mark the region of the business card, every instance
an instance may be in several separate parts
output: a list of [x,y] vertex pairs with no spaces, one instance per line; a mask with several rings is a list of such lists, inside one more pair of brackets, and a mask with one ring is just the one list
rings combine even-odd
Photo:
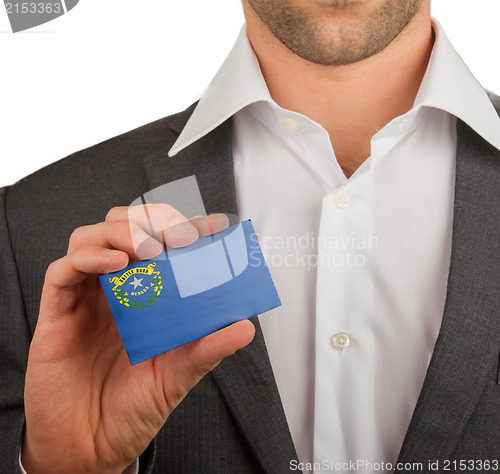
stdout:
[[150,260],[141,261],[128,266],[120,271],[100,276],[100,280],[130,361],[134,365],[214,332],[235,322],[261,314],[281,305],[280,300],[264,258],[251,221],[247,220],[214,235],[202,237],[187,247],[169,250]]

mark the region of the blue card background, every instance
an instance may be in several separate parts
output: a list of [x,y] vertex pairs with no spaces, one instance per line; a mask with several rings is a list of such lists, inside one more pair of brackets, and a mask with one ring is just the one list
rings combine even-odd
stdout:
[[[133,365],[202,337],[240,320],[249,318],[279,306],[281,303],[263,256],[251,221],[247,220],[212,236],[203,237],[190,246],[165,252],[155,259],[138,262],[118,272],[101,276],[100,279],[128,356]],[[142,312],[120,304],[113,291],[115,284],[109,281],[114,277],[119,277],[132,268],[145,267],[152,262],[156,262],[155,271],[160,271],[163,289],[153,307],[144,308]]]

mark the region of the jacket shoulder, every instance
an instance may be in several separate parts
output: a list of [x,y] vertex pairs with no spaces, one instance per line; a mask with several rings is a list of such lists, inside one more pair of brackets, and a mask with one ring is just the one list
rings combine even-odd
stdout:
[[14,192],[18,189],[24,191],[28,188],[32,191],[48,186],[53,186],[57,180],[71,181],[75,176],[74,184],[78,185],[84,177],[89,176],[94,180],[93,185],[97,184],[99,176],[107,177],[107,170],[112,170],[118,165],[124,168],[136,164],[143,158],[152,154],[167,152],[177,138],[178,134],[177,130],[182,129],[185,123],[191,114],[196,104],[194,104],[187,109],[179,113],[152,122],[82,150],[76,152],[33,173],[10,186],[10,192]]
[[103,210],[118,205],[127,205],[144,191],[147,181],[143,162],[146,157],[156,154],[167,154],[177,137],[194,108],[195,104],[182,112],[166,117],[72,154],[35,172],[7,188],[6,193],[6,210],[13,216],[19,213],[31,214],[36,218],[54,216],[54,212],[65,212],[68,218],[79,208],[98,208],[98,213],[88,221],[104,218]]

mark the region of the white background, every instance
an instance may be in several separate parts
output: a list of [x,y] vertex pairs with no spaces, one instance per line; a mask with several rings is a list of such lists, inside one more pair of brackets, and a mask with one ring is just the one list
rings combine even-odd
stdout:
[[[201,95],[232,46],[243,22],[240,0],[80,0],[79,4],[67,14],[51,22],[26,32],[12,34],[3,6],[0,1],[0,92],[0,186],[9,184],[36,170],[73,152],[185,108]],[[498,27],[500,0],[433,0],[433,15],[441,22],[452,42],[480,82],[495,93],[500,93],[500,31]]]

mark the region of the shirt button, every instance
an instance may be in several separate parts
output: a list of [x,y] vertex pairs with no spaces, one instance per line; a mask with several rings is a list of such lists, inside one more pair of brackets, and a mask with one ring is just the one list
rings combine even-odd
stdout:
[[344,209],[348,208],[350,200],[349,201],[349,196],[344,192],[338,192],[340,193],[336,193],[333,197],[333,201],[335,205],[338,209],[344,210]]
[[297,132],[299,128],[299,124],[294,120],[290,118],[287,118],[283,120],[282,125],[282,129],[287,132],[291,133],[295,133]]
[[331,343],[334,348],[340,350],[346,349],[349,345],[350,344],[350,340],[349,336],[345,333],[341,332],[334,335],[331,340]]

